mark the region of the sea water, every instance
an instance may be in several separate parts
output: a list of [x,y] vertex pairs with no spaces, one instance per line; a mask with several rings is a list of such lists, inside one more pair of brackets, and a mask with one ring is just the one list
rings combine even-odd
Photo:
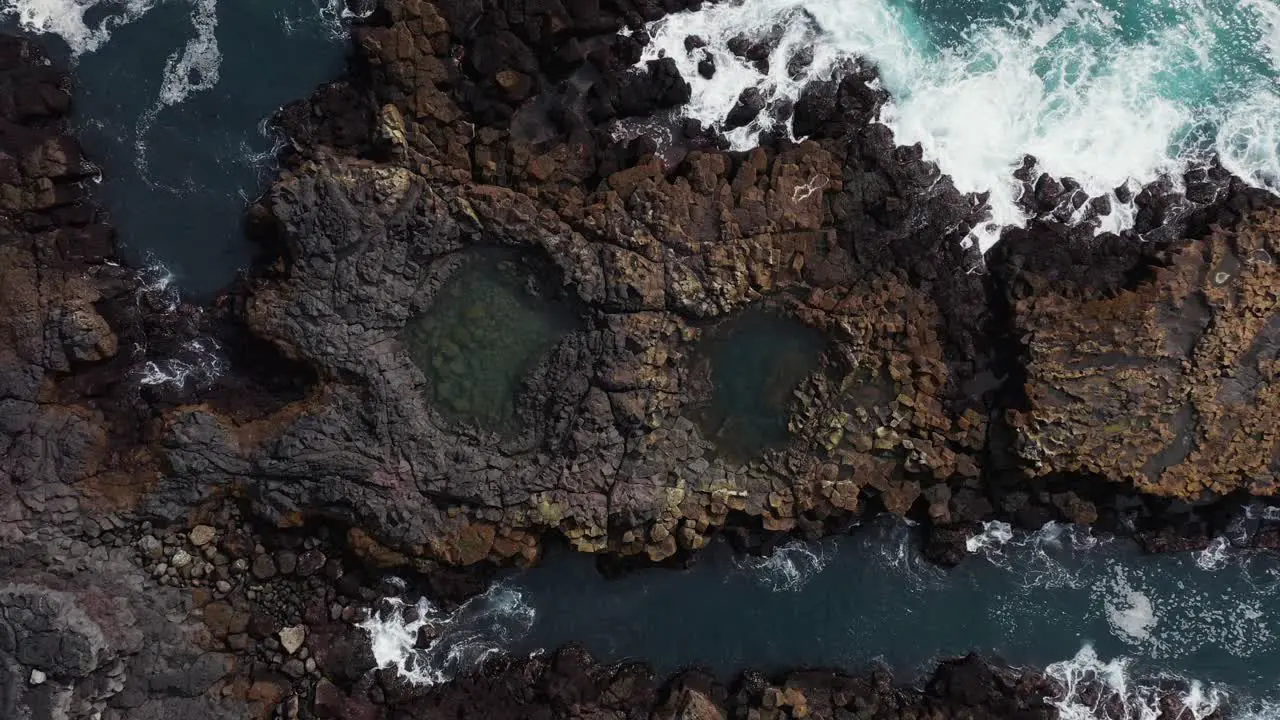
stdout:
[[[1003,227],[1021,225],[1028,219],[1017,201],[1023,187],[1011,176],[1028,154],[1038,159],[1040,171],[1077,180],[1091,197],[1108,196],[1114,208],[1097,230],[1121,231],[1132,225],[1134,210],[1126,195],[1164,176],[1177,186],[1184,172],[1217,156],[1226,168],[1257,187],[1280,190],[1280,9],[1273,0],[1037,0],[1011,3],[998,0],[736,0],[662,18],[648,27],[652,37],[641,63],[662,56],[674,58],[694,93],[682,113],[719,128],[744,89],[758,86],[773,103],[795,100],[808,82],[829,77],[850,60],[875,67],[891,99],[880,115],[902,145],[918,143],[963,192],[989,193],[990,218],[968,238],[985,250],[997,241]],[[750,124],[727,132],[734,148],[747,149],[780,121],[767,111]],[[771,39],[767,68],[732,54],[729,41],[741,36],[753,41]],[[700,77],[696,65],[709,55],[717,68],[711,80]],[[685,50],[685,37],[702,37],[707,47]],[[809,65],[791,61],[803,51],[813,56]]]
[[74,125],[90,159],[100,166],[103,180],[96,193],[118,231],[125,257],[134,264],[166,267],[182,294],[202,300],[233,280],[237,271],[250,265],[254,251],[243,230],[246,206],[271,181],[276,138],[265,123],[282,104],[308,96],[317,86],[341,75],[346,49],[344,17],[352,14],[340,0],[0,0],[0,29],[20,29],[38,35],[59,59],[69,63],[74,73]]
[[[410,680],[430,684],[466,671],[499,649],[522,654],[578,641],[602,661],[646,660],[661,674],[701,666],[727,679],[746,667],[775,672],[802,666],[838,666],[856,671],[878,661],[907,683],[924,680],[940,659],[977,650],[989,659],[1046,670],[1060,691],[1053,699],[1069,718],[1146,718],[1171,679],[1179,682],[1187,718],[1202,717],[1227,701],[1238,717],[1277,718],[1280,699],[1280,555],[1236,548],[1246,537],[1227,538],[1202,553],[1144,555],[1130,542],[1094,536],[1086,529],[1054,523],[1033,534],[991,522],[971,546],[973,553],[958,568],[947,570],[929,564],[918,552],[916,530],[901,521],[882,519],[848,537],[784,544],[764,558],[739,558],[718,543],[690,570],[652,569],[608,581],[597,573],[589,557],[567,551],[551,552],[540,566],[512,574],[450,616],[430,609],[419,615],[436,624],[430,648],[414,650],[414,634],[404,632],[403,600],[365,622],[382,665],[400,668]],[[1098,703],[1088,686],[1122,702]]]

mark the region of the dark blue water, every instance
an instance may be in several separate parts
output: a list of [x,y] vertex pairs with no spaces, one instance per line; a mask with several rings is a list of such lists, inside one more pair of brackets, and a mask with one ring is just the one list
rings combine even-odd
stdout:
[[241,229],[247,202],[264,190],[274,173],[272,164],[274,140],[264,123],[282,104],[308,96],[318,85],[335,78],[342,72],[346,49],[345,31],[339,19],[342,7],[327,0],[167,0],[152,4],[142,0],[0,0],[6,27],[13,27],[25,15],[27,29],[39,30],[57,55],[72,58],[75,76],[75,126],[90,157],[102,167],[104,180],[97,191],[121,237],[127,259],[138,264],[157,262],[167,267],[184,293],[201,299],[230,282],[251,261],[254,251]]
[[[551,553],[539,567],[514,574],[451,616],[426,610],[443,633],[429,651],[408,652],[414,640],[390,612],[370,625],[385,663],[401,662],[419,681],[441,680],[498,648],[522,653],[578,641],[604,660],[644,659],[664,673],[699,665],[728,678],[745,667],[775,671],[804,666],[839,666],[856,670],[880,661],[906,681],[924,678],[941,658],[977,651],[1012,664],[1044,668],[1063,685],[1062,706],[1080,702],[1070,683],[1093,677],[1129,700],[1135,719],[1153,700],[1156,677],[1178,677],[1190,682],[1184,696],[1202,710],[1226,698],[1273,719],[1280,704],[1280,555],[1232,549],[1223,541],[1202,553],[1149,556],[1128,542],[1095,538],[1081,529],[1054,525],[1032,536],[995,526],[971,544],[972,556],[953,571],[928,565],[917,552],[911,528],[886,520],[847,537],[784,546],[767,558],[735,558],[725,546],[714,546],[690,571],[646,570],[611,581],[599,576],[589,558],[565,551]],[[1095,717],[1093,708],[1078,717]]]

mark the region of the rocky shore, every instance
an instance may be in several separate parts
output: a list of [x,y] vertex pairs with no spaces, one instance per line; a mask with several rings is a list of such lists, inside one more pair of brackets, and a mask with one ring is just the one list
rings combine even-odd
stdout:
[[[1061,219],[1082,202],[1070,181],[1026,171],[1032,223],[983,258],[960,242],[981,217],[979,199],[958,193],[916,147],[901,148],[874,118],[885,98],[866,69],[809,88],[791,112],[801,143],[771,137],[749,153],[726,152],[714,134],[673,114],[690,90],[668,60],[632,71],[644,42],[641,25],[686,5],[616,1],[534,5],[386,0],[355,32],[349,76],[282,110],[277,122],[289,139],[279,180],[248,212],[267,259],[208,309],[190,308],[117,258],[114,234],[86,190],[96,172],[67,130],[70,83],[28,40],[0,37],[0,715],[17,718],[486,717],[1054,717],[1046,679],[966,659],[944,663],[924,689],[899,689],[886,674],[797,673],[780,679],[748,674],[729,685],[694,672],[663,682],[640,665],[602,666],[572,647],[538,659],[503,658],[440,688],[413,688],[375,666],[358,622],[389,572],[412,578],[446,605],[479,592],[494,566],[535,561],[554,535],[614,566],[686,561],[719,532],[751,551],[791,536],[820,537],[880,511],[906,516],[930,528],[930,556],[954,564],[980,522],[1001,517],[1030,528],[1058,519],[1136,535],[1154,550],[1204,546],[1246,500],[1272,496],[1280,471],[1280,326],[1277,203],[1216,168],[1188,178],[1185,191],[1145,188],[1133,236],[1100,236]],[[779,413],[788,438],[744,458],[716,440],[730,420],[704,421],[720,389],[708,344],[733,341],[734,322],[753,311],[820,333],[825,343],[802,379],[763,383],[759,405]],[[465,319],[425,335],[412,332],[493,251],[524,296],[571,316],[479,363],[470,349],[505,333]],[[202,385],[146,384],[146,362],[204,338],[217,340],[229,369]],[[444,408],[440,383],[495,368],[521,382],[481,414],[456,394]],[[467,348],[445,372],[422,360],[421,336]],[[614,131],[647,125],[661,142]]]
[[[1026,171],[1031,222],[983,259],[961,241],[980,217],[980,199],[961,195],[916,148],[896,147],[886,127],[871,122],[885,98],[864,69],[809,88],[792,110],[801,143],[774,139],[745,154],[721,151],[713,134],[670,118],[689,90],[665,60],[631,71],[644,40],[615,30],[678,8],[616,6],[479,11],[445,2],[388,2],[356,32],[351,75],[281,112],[281,127],[293,141],[280,179],[253,209],[255,232],[279,259],[235,292],[233,315],[282,356],[312,373],[305,397],[256,422],[255,443],[236,442],[242,422],[196,404],[166,414],[163,447],[176,483],[244,489],[257,515],[280,524],[318,516],[366,529],[387,564],[534,561],[549,530],[585,551],[662,563],[688,557],[726,526],[749,546],[788,534],[821,536],[860,516],[888,510],[931,526],[938,560],[957,560],[964,538],[981,521],[1005,517],[1030,528],[1059,519],[1144,536],[1169,533],[1205,543],[1244,499],[1273,493],[1280,447],[1269,422],[1276,350],[1273,200],[1216,168],[1193,173],[1181,194],[1158,184],[1137,195],[1138,226],[1123,238],[1064,223],[1061,208],[1082,203],[1072,182]],[[437,293],[487,249],[500,248],[577,313],[511,398],[517,431],[458,419],[436,401],[443,381],[419,361],[406,328],[431,313]],[[821,333],[827,343],[813,371],[794,387],[774,388],[790,440],[747,457],[725,451],[699,418],[714,396],[701,349],[744,313],[760,310]],[[614,129],[641,121],[664,123],[664,141],[615,139]]]

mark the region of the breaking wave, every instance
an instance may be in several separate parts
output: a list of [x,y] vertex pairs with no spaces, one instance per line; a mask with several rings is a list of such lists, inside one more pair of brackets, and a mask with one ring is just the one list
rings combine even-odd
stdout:
[[[725,122],[744,89],[757,87],[774,110],[794,103],[808,82],[830,78],[848,61],[873,64],[892,99],[880,116],[903,146],[918,143],[963,192],[989,193],[990,221],[975,228],[972,239],[984,250],[996,243],[1003,227],[1024,225],[1029,215],[1018,203],[1024,187],[1013,176],[1027,154],[1037,159],[1037,171],[1074,179],[1090,197],[1108,199],[1113,210],[1099,218],[1097,231],[1120,231],[1133,226],[1132,191],[1162,178],[1178,187],[1185,172],[1208,161],[1215,152],[1224,167],[1258,187],[1280,191],[1280,10],[1267,0],[1152,0],[1138,4],[1119,0],[1042,0],[1028,4],[994,2],[936,3],[921,0],[742,0],[715,4],[653,21],[642,62],[665,56],[673,59],[694,92],[683,114],[722,130],[736,149],[753,147],[762,132],[790,123],[768,109],[746,126],[728,129]],[[708,59],[715,65],[713,78],[701,77],[697,65]],[[762,43],[763,52],[742,53],[749,43]]]
[[412,606],[397,597],[383,599],[381,607],[358,625],[368,633],[375,662],[380,669],[395,669],[400,677],[413,684],[429,686],[441,683],[478,666],[488,658],[500,653],[525,634],[533,624],[535,613],[520,592],[496,584],[483,594],[473,598],[452,612],[444,612],[424,597]]
[[966,539],[966,550],[970,553],[976,553],[988,549],[997,549],[1014,538],[1012,527],[1009,523],[1001,521],[983,522],[983,532]]
[[1072,659],[1051,664],[1046,669],[1046,676],[1058,686],[1060,694],[1048,700],[1058,709],[1061,720],[1154,720],[1163,717],[1166,709],[1172,709],[1179,720],[1205,720],[1224,706],[1228,696],[1223,689],[1170,676],[1140,681],[1133,677],[1132,660],[1125,658],[1102,660],[1091,645],[1085,645]]
[[25,29],[31,32],[57,35],[67,43],[74,57],[93,52],[109,41],[115,29],[133,22],[145,15],[155,5],[155,0],[5,0],[0,6],[0,17],[8,16],[14,19]]
[[1022,587],[1059,587],[1078,588],[1085,582],[1080,561],[1094,548],[1112,541],[1111,537],[1099,537],[1088,528],[1071,524],[1056,522],[1047,523],[1035,532],[1014,531],[1009,523],[1000,520],[983,523],[983,531],[965,541],[967,551],[1004,570],[1020,575]]
[[193,93],[210,90],[217,85],[222,56],[216,40],[217,20],[217,0],[196,0],[193,7],[192,22],[197,35],[187,42],[181,51],[170,55],[166,63],[158,101],[161,107],[180,103]]
[[759,583],[777,592],[793,592],[801,590],[813,577],[822,572],[829,562],[826,544],[813,543],[796,540],[777,547],[770,555],[763,557],[745,556],[734,561],[738,569],[746,571]]

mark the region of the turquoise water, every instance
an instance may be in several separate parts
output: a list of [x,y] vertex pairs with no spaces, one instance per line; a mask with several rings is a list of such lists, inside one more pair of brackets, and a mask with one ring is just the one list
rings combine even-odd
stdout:
[[[976,228],[970,240],[987,249],[998,240],[1002,228],[1028,220],[1011,173],[1029,153],[1046,173],[1077,179],[1090,196],[1111,195],[1114,211],[1100,218],[1075,217],[1105,232],[1131,228],[1136,210],[1113,192],[1122,185],[1132,191],[1165,175],[1175,179],[1212,155],[1253,185],[1280,190],[1280,8],[1274,0],[1044,0],[1024,4],[977,0],[744,0],[718,3],[655,22],[645,59],[664,53],[676,59],[694,94],[684,113],[715,126],[725,117],[744,88],[757,84],[775,99],[796,98],[804,85],[852,57],[876,66],[893,100],[881,115],[903,144],[919,143],[963,191],[989,192],[990,222]],[[258,194],[269,176],[272,139],[259,125],[280,104],[304,96],[340,71],[344,53],[343,0],[0,0],[0,22],[42,32],[77,58],[78,116],[87,145],[112,180],[101,191],[135,259],[153,258],[171,268],[183,290],[202,296],[225,284],[253,253],[240,230],[244,200]],[[727,51],[730,37],[780,35],[766,74]],[[729,133],[736,146],[747,147],[773,122],[765,112],[756,123]],[[787,62],[798,50],[813,49],[813,62],[792,78]],[[707,81],[695,72],[703,51],[715,54],[717,74]],[[682,43],[689,34],[701,35],[710,45],[690,55]]]
[[[1040,171],[1077,180],[1091,197],[1110,196],[1116,210],[1094,221],[1077,212],[1075,222],[1090,221],[1099,232],[1130,229],[1136,210],[1113,192],[1122,185],[1132,190],[1166,176],[1178,184],[1183,173],[1217,155],[1225,167],[1258,187],[1280,189],[1280,73],[1280,10],[1273,0],[1048,0],[1026,4],[984,0],[745,0],[714,5],[654,22],[645,61],[663,53],[676,59],[694,94],[683,113],[711,125],[720,125],[744,88],[756,85],[775,100],[795,99],[808,81],[829,76],[841,62],[853,58],[876,66],[892,99],[880,119],[894,129],[900,145],[918,143],[963,192],[989,192],[989,222],[976,228],[970,239],[986,249],[998,241],[1002,227],[1025,224],[1029,212],[1017,203],[1023,187],[1011,176],[1028,153],[1038,159]],[[765,73],[728,51],[728,40],[739,35],[780,38]],[[737,148],[753,146],[760,132],[779,123],[764,113],[754,124],[728,133]],[[813,62],[796,76],[788,70],[789,58],[813,47]],[[697,76],[695,64],[709,51],[718,69],[711,81]],[[705,38],[709,48],[686,52],[682,39],[690,34]]]
[[131,263],[164,265],[183,292],[202,299],[228,283],[251,261],[254,250],[243,231],[245,205],[266,187],[273,175],[274,138],[264,124],[280,105],[308,96],[317,86],[338,76],[344,67],[345,47],[341,0],[271,0],[0,0],[0,23],[41,31],[56,52],[74,63],[75,87],[74,123],[89,156],[102,168],[104,180],[96,194],[110,213]]

